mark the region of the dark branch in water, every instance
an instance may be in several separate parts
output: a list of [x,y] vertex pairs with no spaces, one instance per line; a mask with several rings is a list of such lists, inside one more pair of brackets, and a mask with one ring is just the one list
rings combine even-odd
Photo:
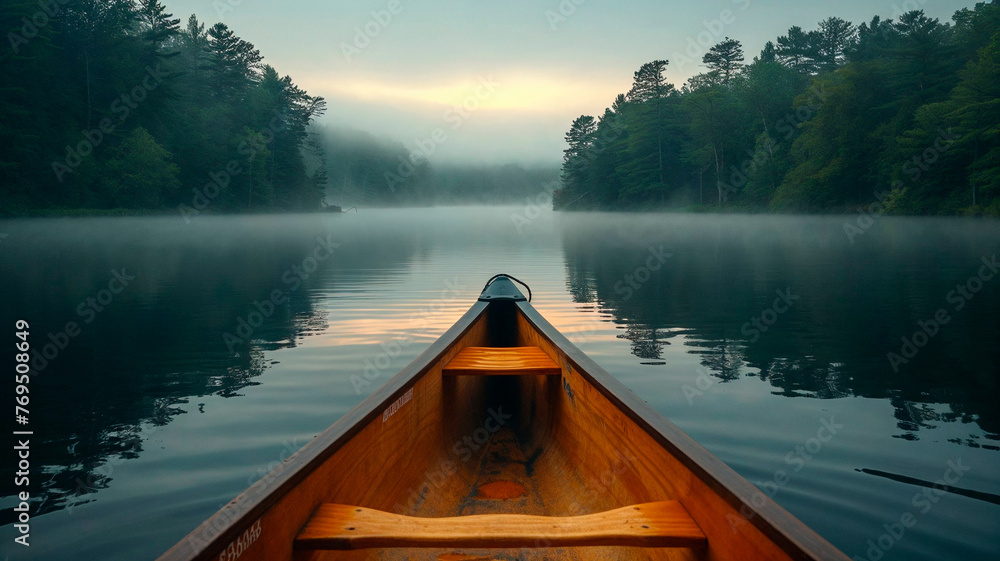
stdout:
[[942,491],[964,496],[982,501],[1000,505],[1000,495],[941,484],[898,474],[865,468],[855,470],[856,471],[889,479],[899,482],[929,488],[938,489]]

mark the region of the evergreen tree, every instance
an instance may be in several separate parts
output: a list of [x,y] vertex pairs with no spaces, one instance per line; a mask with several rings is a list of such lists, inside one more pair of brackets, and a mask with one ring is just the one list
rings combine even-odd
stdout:
[[165,42],[180,33],[180,19],[173,19],[173,14],[166,12],[166,8],[157,0],[139,0],[137,11],[142,40],[157,46]]
[[922,11],[912,11],[903,14],[893,26],[896,32],[891,57],[891,67],[893,86],[901,90],[913,90],[921,92],[920,97],[927,99],[945,95],[956,82],[956,67],[953,60],[953,50],[949,43],[949,29],[936,19],[926,17]]
[[898,39],[898,33],[891,19],[883,20],[878,16],[874,16],[870,22],[858,25],[855,41],[847,47],[845,55],[849,61],[856,62],[870,61],[888,56],[891,48]]
[[628,93],[627,97],[629,101],[641,103],[653,100],[661,99],[671,93],[673,86],[666,82],[664,75],[665,68],[669,64],[667,60],[654,60],[641,66],[634,74],[634,79],[632,87]]
[[891,21],[875,17],[855,28],[849,21],[828,17],[810,32],[795,25],[774,42],[768,42],[751,64],[744,67],[739,43],[727,38],[703,57],[709,71],[690,78],[680,92],[674,91],[661,76],[667,61],[643,64],[627,97],[620,96],[597,122],[595,138],[611,123],[621,123],[623,132],[611,143],[593,142],[592,156],[578,173],[566,165],[565,186],[594,194],[593,205],[612,208],[667,203],[705,202],[706,185],[717,205],[740,209],[772,209],[788,211],[848,211],[881,199],[886,208],[899,213],[1000,213],[1000,115],[997,111],[1000,79],[1000,2],[993,1],[955,12],[952,26],[927,17],[922,11],[910,11]]
[[777,51],[773,41],[767,41],[759,56],[754,58],[754,62],[777,62]]
[[183,44],[188,48],[192,50],[206,50],[207,44],[207,34],[205,30],[205,25],[199,22],[196,15],[192,14],[189,18],[185,29],[180,32]]
[[156,142],[150,133],[140,126],[130,132],[122,142],[111,151],[111,156],[106,163],[101,189],[109,197],[110,206],[125,208],[158,208],[178,190],[180,183],[177,178],[179,170],[178,166],[172,162],[172,155]]
[[570,197],[581,197],[587,194],[584,190],[587,180],[587,176],[596,129],[596,123],[593,117],[588,115],[582,115],[574,120],[570,129],[565,136],[567,147],[564,151],[562,170],[563,191],[560,195],[562,203],[569,202]]
[[830,17],[820,22],[818,30],[811,37],[814,44],[810,50],[814,53],[815,60],[820,70],[831,71],[840,66],[845,61],[845,52],[853,43],[857,32],[852,23],[836,17]]
[[[654,60],[641,66],[634,74],[633,84],[628,94],[628,100],[635,103],[638,113],[648,113],[648,117],[643,118],[633,127],[629,127],[632,132],[630,138],[634,145],[641,145],[644,137],[655,138],[655,152],[648,155],[651,161],[655,154],[656,179],[661,186],[665,183],[664,157],[663,155],[665,118],[664,99],[674,92],[674,86],[666,81],[664,74],[665,69],[668,64],[668,60]],[[648,184],[648,179],[641,178],[637,180]]]
[[252,44],[239,38],[224,23],[216,23],[207,32],[206,50],[208,54],[207,65],[213,76],[212,81],[213,89],[218,96],[240,96],[250,85],[258,80],[262,57]]
[[[0,215],[52,207],[115,208],[158,208],[192,203],[192,192],[179,189],[180,184],[199,187],[233,163],[242,164],[211,196],[211,212],[265,208],[309,209],[319,207],[325,177],[309,126],[325,110],[325,100],[311,96],[269,67],[265,81],[261,54],[221,23],[208,30],[193,15],[184,30],[158,0],[77,0],[59,4],[60,14],[38,29],[38,34],[0,54],[4,69],[0,81]],[[0,3],[0,24],[15,31],[37,12],[37,3]]]
[[[899,137],[901,149],[917,158],[898,170],[894,178],[904,186],[896,202],[899,210],[911,213],[933,213],[943,205],[949,212],[984,211],[1000,215],[1000,106],[997,102],[1000,97],[1000,35],[996,35],[959,74],[961,79],[945,101],[927,104],[917,111],[915,127]],[[964,183],[955,178],[968,178]]]
[[798,26],[792,26],[786,35],[778,37],[776,41],[776,52],[778,61],[792,69],[806,73],[811,73],[815,71],[815,41]]
[[723,41],[711,47],[707,53],[703,56],[703,61],[710,70],[718,75],[723,84],[731,84],[734,77],[738,74],[744,60],[744,55],[740,41],[726,37]]

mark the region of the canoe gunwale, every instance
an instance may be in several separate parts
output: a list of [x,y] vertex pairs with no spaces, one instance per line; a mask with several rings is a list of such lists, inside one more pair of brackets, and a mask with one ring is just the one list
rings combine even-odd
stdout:
[[[847,556],[770,498],[760,507],[753,506],[752,497],[762,492],[651,407],[574,345],[542,316],[529,302],[513,300],[503,304],[516,306],[515,311],[574,368],[580,376],[724,501],[736,510],[754,513],[746,520],[793,559],[850,561]],[[481,300],[474,303],[462,317],[418,356],[384,384],[269,473],[199,525],[160,557],[158,561],[211,560],[315,470],[335,454],[416,383],[432,370],[480,320],[486,321],[487,310],[497,305]]]
[[794,558],[805,560],[851,560],[845,554],[769,497],[763,507],[753,506],[751,496],[763,493],[747,480],[654,409],[577,347],[552,325],[528,302],[515,303],[526,320],[551,344],[562,352],[571,366],[598,391],[736,510],[747,509],[755,514],[747,520]]
[[214,559],[222,548],[238,537],[251,524],[315,469],[334,454],[347,442],[426,374],[475,324],[488,308],[490,302],[476,301],[462,317],[424,351],[383,385],[297,451],[275,470],[282,470],[273,480],[269,480],[270,473],[259,480],[198,526],[162,555],[157,561],[201,560]]

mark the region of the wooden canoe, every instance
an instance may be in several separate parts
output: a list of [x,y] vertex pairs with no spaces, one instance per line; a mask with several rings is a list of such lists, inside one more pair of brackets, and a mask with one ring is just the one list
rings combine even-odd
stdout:
[[381,388],[162,555],[161,561],[214,560],[424,559],[428,560],[551,559],[848,560],[846,556],[673,425],[574,346],[533,308],[507,276],[498,276],[454,326]]

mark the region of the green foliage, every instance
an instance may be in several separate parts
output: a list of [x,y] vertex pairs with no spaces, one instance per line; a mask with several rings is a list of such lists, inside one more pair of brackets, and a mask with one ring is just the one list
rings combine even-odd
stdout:
[[154,208],[162,206],[164,201],[175,194],[180,185],[177,178],[179,169],[172,161],[172,155],[156,142],[146,129],[138,127],[130,132],[126,138],[111,151],[111,156],[103,167],[105,176],[101,179],[101,187],[112,207],[129,208]]
[[724,84],[730,84],[739,71],[744,60],[744,55],[740,41],[726,37],[723,41],[713,46],[709,50],[703,57],[703,62],[710,70],[718,75]]
[[845,57],[845,52],[853,42],[856,34],[856,28],[849,22],[837,17],[830,17],[819,23],[818,29],[810,34],[811,51],[819,68],[823,70],[830,71],[843,64]]
[[673,89],[672,85],[666,82],[663,74],[668,63],[666,60],[655,60],[641,66],[639,70],[634,73],[634,83],[627,96],[628,101],[642,103],[653,100],[658,100],[670,94]]
[[812,84],[823,93],[823,99],[816,99],[807,93],[796,99],[796,114],[804,116],[798,130],[802,133],[796,138],[791,150],[792,169],[778,188],[775,201],[775,207],[786,210],[817,211],[833,208],[849,208],[851,203],[861,203],[872,196],[865,174],[876,165],[882,148],[872,133],[879,122],[886,117],[881,103],[885,99],[884,76],[878,66],[870,63],[860,63],[847,66],[831,76],[817,78]]
[[[889,19],[875,18],[858,26],[838,18],[826,18],[812,31],[796,26],[766,45],[750,65],[742,65],[742,45],[728,38],[711,48],[703,59],[710,71],[691,78],[679,93],[658,77],[668,63],[660,59],[641,66],[627,99],[621,95],[599,120],[584,115],[573,122],[556,206],[585,197],[575,208],[623,208],[662,205],[678,207],[712,206],[744,211],[844,212],[882,200],[892,212],[915,214],[938,213],[998,214],[1000,207],[1000,3],[995,0],[956,12],[951,23],[942,23],[917,10]],[[598,145],[602,124],[613,119],[622,125],[615,141]]]
[[[326,109],[324,99],[310,96],[263,61],[261,53],[222,23],[207,28],[192,15],[184,28],[159,0],[76,0],[56,6],[60,12],[0,56],[0,214],[26,213],[47,208],[132,209],[163,209],[192,204],[196,192],[216,177],[230,176],[211,201],[210,213],[274,208],[294,210],[319,208],[326,172],[306,162],[323,158],[309,132],[309,124]],[[17,31],[38,9],[37,1],[0,4],[0,26]]]
[[791,69],[807,73],[812,72],[815,68],[815,60],[816,56],[815,47],[809,35],[798,26],[793,26],[788,30],[788,34],[778,37],[776,41],[776,50],[777,60]]
[[942,200],[952,212],[995,212],[1000,198],[1000,34],[997,34],[959,74],[960,80],[944,101],[923,106],[917,111],[914,127],[901,136],[900,143],[915,156],[903,166],[899,179],[912,184],[905,191],[900,203],[913,212],[931,213]]
[[776,48],[773,42],[768,41],[757,58],[756,56],[753,62],[772,63],[777,61],[777,53]]

